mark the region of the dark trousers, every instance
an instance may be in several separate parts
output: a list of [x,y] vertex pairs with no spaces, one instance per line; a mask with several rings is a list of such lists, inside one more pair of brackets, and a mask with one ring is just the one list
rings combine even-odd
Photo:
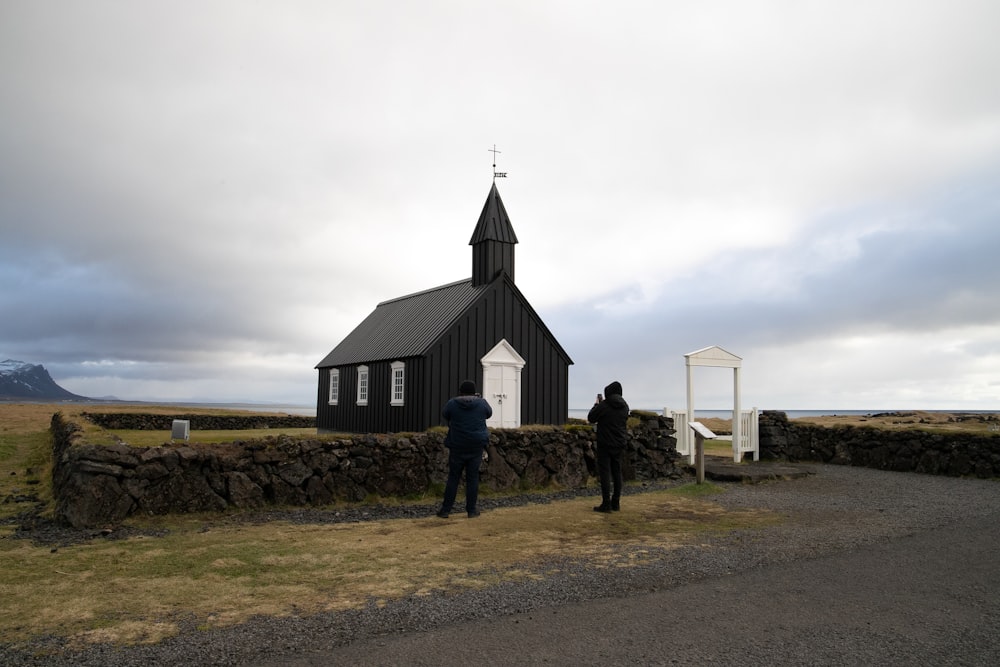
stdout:
[[459,484],[464,471],[466,482],[466,512],[476,512],[478,498],[479,480],[479,473],[482,462],[482,449],[471,452],[461,452],[449,451],[449,470],[441,511],[450,512],[454,505]]
[[606,503],[610,501],[616,501],[620,499],[623,484],[622,463],[622,451],[613,451],[606,448],[597,447],[597,463],[602,495],[602,500]]

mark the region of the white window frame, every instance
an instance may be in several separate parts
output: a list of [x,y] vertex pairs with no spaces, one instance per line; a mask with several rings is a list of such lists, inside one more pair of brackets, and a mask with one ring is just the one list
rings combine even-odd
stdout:
[[399,361],[395,361],[391,363],[390,402],[390,406],[403,406],[405,403],[405,362]]
[[368,366],[358,366],[357,397],[357,406],[368,406],[369,381],[369,371]]
[[339,397],[339,369],[331,369],[330,372],[328,396],[328,405],[338,405]]

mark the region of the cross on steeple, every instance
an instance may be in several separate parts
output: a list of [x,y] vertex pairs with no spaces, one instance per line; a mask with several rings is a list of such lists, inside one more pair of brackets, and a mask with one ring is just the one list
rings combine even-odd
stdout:
[[488,152],[493,152],[493,174],[494,180],[499,177],[500,178],[506,178],[507,174],[506,172],[496,172],[496,155],[502,151],[497,150],[494,144],[492,149],[488,149]]

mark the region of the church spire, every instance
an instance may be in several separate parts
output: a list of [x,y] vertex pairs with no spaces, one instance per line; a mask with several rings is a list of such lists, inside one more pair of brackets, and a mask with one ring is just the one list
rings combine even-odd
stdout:
[[476,286],[489,283],[503,270],[514,280],[514,246],[518,241],[494,181],[470,241],[473,248],[473,266],[472,285]]

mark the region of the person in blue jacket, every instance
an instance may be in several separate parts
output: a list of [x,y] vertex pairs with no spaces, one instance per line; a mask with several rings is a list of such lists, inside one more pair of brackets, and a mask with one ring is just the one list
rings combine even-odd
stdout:
[[464,471],[466,483],[466,511],[469,518],[479,517],[480,513],[477,506],[480,468],[489,438],[486,422],[492,415],[492,409],[489,403],[477,394],[475,383],[467,380],[461,383],[458,396],[451,398],[444,407],[442,414],[450,426],[444,443],[449,450],[449,471],[442,505],[436,516],[447,519],[453,508],[459,484]]
[[627,442],[627,421],[631,410],[622,395],[622,385],[616,381],[609,384],[604,391],[604,396],[598,394],[594,405],[588,414],[588,422],[596,424],[597,439],[597,466],[599,475],[602,497],[602,504],[594,508],[595,511],[607,513],[620,510],[620,498],[623,484],[622,465],[622,458]]

